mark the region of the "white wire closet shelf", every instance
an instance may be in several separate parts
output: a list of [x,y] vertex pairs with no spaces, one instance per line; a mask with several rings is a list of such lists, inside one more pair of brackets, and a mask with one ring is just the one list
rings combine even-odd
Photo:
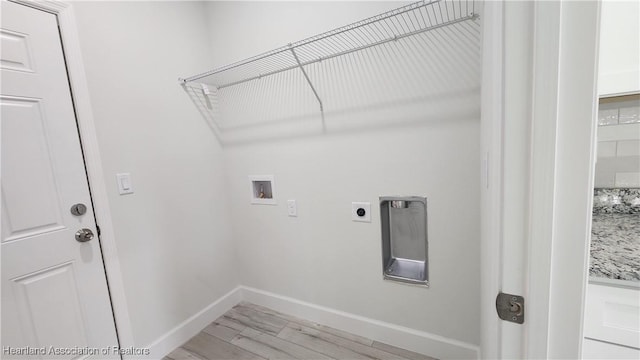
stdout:
[[182,79],[179,79],[183,85],[192,84],[206,84],[219,90],[289,71],[301,71],[319,104],[322,113],[323,105],[321,97],[307,73],[306,67],[310,65],[429,31],[476,18],[475,5],[473,0],[423,0],[308,38],[216,69]]

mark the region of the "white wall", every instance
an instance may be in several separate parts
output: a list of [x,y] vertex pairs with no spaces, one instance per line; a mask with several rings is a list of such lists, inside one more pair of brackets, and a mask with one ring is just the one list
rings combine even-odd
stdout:
[[[233,139],[224,152],[234,237],[238,252],[242,284],[316,304],[474,344],[479,344],[479,221],[479,62],[474,62],[474,46],[457,48],[453,40],[452,51],[470,52],[459,56],[425,57],[420,60],[435,66],[465,61],[471,64],[439,72],[444,78],[453,79],[461,73],[470,73],[471,86],[443,95],[438,92],[437,83],[422,82],[422,87],[433,90],[430,98],[410,111],[401,106],[328,114],[323,133],[319,117],[280,123],[252,125],[226,131]],[[402,5],[398,3],[351,2],[236,3],[214,2],[207,4],[214,51],[211,65],[222,65]],[[380,230],[378,195],[419,195],[428,197],[430,269],[430,289],[382,281]],[[251,205],[248,175],[274,174],[278,206]],[[370,201],[373,211],[371,224],[351,222],[351,201]],[[297,199],[299,217],[287,217],[286,199]],[[451,28],[436,36],[456,36]],[[286,132],[289,127],[296,127],[295,132]]]
[[[479,319],[477,299],[479,295],[479,65],[478,46],[460,46],[466,42],[477,42],[473,34],[455,35],[452,28],[442,30],[433,41],[451,53],[429,52],[422,60],[435,65],[425,78],[456,79],[449,88],[440,82],[424,82],[430,97],[408,107],[397,106],[328,114],[323,133],[315,116],[303,122],[225,130],[234,141],[223,149],[218,142],[221,132],[216,123],[202,117],[175,79],[255,54],[401,5],[402,3],[362,2],[298,3],[74,2],[107,184],[116,237],[136,346],[147,346],[239,284],[473,344],[479,344]],[[382,281],[378,195],[427,195],[429,202],[430,289]],[[275,174],[277,206],[250,205],[248,175]],[[351,223],[351,201],[371,201],[373,223]],[[135,194],[119,197],[115,184],[117,172],[131,172]],[[285,199],[297,199],[299,217],[286,217]],[[295,126],[295,132],[280,131]]]
[[[74,2],[79,33],[108,191],[118,252],[123,274],[135,345],[146,346],[238,285],[238,279],[235,272],[235,254],[231,238],[222,167],[222,150],[211,130],[177,82],[178,77],[207,68],[210,54],[209,42],[202,2]],[[114,175],[119,172],[131,172],[135,194],[119,196]]]

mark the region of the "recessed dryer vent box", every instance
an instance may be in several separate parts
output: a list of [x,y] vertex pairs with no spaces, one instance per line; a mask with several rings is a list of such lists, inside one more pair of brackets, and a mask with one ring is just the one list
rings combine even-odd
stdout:
[[397,281],[429,287],[428,274],[427,217],[427,199],[423,197],[380,197],[380,201],[382,236],[382,266],[384,279]]
[[277,204],[275,196],[275,190],[274,179],[273,175],[264,175],[260,176],[249,176],[250,183],[251,197],[251,204],[262,204],[273,205]]

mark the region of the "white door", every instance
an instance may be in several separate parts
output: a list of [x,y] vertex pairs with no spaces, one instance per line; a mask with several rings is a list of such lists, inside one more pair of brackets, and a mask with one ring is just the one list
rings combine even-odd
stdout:
[[[99,242],[97,235],[85,242],[76,241],[75,233],[83,228],[96,234],[96,228],[57,23],[56,15],[2,0],[0,71],[2,208],[1,245],[1,300],[3,358],[52,358],[51,348],[73,352],[58,358],[78,358],[77,352],[92,352],[94,348],[110,348],[109,355],[101,354],[97,358],[113,357],[117,339]],[[41,349],[32,357],[10,356],[11,350],[22,351],[26,348]],[[86,204],[86,212],[81,215],[72,215],[71,208],[76,204]]]

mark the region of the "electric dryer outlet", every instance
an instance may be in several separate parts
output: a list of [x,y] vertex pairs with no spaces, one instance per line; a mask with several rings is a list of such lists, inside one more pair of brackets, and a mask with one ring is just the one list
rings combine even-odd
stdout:
[[352,221],[361,222],[371,222],[371,207],[370,202],[352,202]]

